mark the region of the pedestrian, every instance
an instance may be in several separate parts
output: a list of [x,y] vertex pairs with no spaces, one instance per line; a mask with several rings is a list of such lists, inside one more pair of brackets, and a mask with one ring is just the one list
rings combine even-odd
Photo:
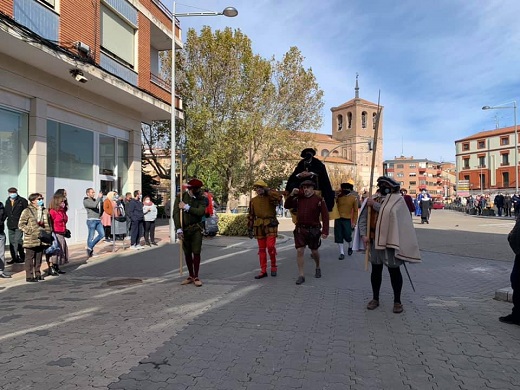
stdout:
[[145,243],[148,247],[152,245],[156,246],[158,245],[155,241],[155,223],[157,216],[157,207],[151,200],[150,196],[145,196],[143,202],[144,224],[144,233]]
[[430,195],[427,191],[426,189],[423,189],[419,195],[418,198],[418,203],[420,208],[421,224],[425,223],[429,224],[430,214],[432,203],[432,199]]
[[414,202],[411,196],[407,194],[407,190],[403,188],[403,189],[400,190],[400,192],[403,197],[408,208],[410,212],[410,215],[413,219],[413,215],[415,212],[416,208],[414,204]]
[[49,205],[50,223],[59,245],[59,251],[54,254],[45,254],[47,265],[47,276],[63,274],[66,273],[58,266],[69,263],[69,253],[66,238],[67,230],[66,225],[68,221],[67,208],[64,196],[56,192]]
[[513,306],[511,314],[499,317],[499,321],[504,323],[520,325],[520,219],[517,219],[515,224],[508,236],[508,241],[511,248],[515,254],[514,264],[510,276],[511,287],[513,290],[513,297],[512,295]]
[[111,231],[112,224],[112,220],[117,207],[116,199],[117,199],[117,191],[109,191],[103,203],[103,212],[101,218],[101,222],[103,226],[104,230],[105,240],[107,242],[112,242],[112,229]]
[[130,223],[131,246],[130,248],[136,250],[144,249],[144,247],[140,245],[140,239],[143,235],[144,225],[143,226],[144,221],[143,204],[141,201],[141,192],[138,190],[134,190],[133,196],[128,205],[128,210],[127,217],[130,218],[131,224]]
[[497,212],[498,216],[502,216],[503,211],[504,207],[505,199],[504,195],[500,192],[495,196],[494,201],[494,203],[497,208]]
[[38,193],[32,193],[29,197],[29,204],[27,208],[23,210],[19,220],[19,229],[24,232],[23,245],[26,256],[25,269],[27,282],[37,282],[45,279],[41,274],[41,268],[42,258],[44,251],[52,242],[52,237],[50,242],[44,242],[45,239],[41,233],[42,229],[49,237],[52,231],[50,223],[50,217],[47,210],[44,206],[44,200],[42,194]]
[[127,229],[126,229],[129,235],[130,234],[131,222],[131,221],[128,215],[128,211],[129,211],[128,207],[132,198],[132,193],[130,192],[126,192],[123,200],[124,212],[126,217],[126,221]]
[[28,201],[19,195],[18,190],[14,187],[8,188],[8,197],[5,204],[5,211],[4,220],[6,219],[7,223],[11,260],[6,264],[20,263],[24,263],[25,259],[25,255],[23,247],[23,232],[18,227],[20,216],[24,209],[28,207]]
[[504,198],[504,216],[507,217],[511,217],[511,213],[512,203],[511,196],[507,193],[505,193]]
[[353,255],[352,242],[352,232],[356,225],[358,217],[358,199],[357,194],[353,190],[354,181],[350,178],[347,182],[340,185],[341,191],[336,200],[337,207],[340,217],[334,220],[334,242],[338,245],[339,253],[339,260],[343,260],[345,258],[344,241],[346,241],[348,245],[348,256]]
[[104,238],[104,230],[100,220],[99,211],[100,205],[103,200],[103,194],[100,190],[96,199],[95,192],[93,188],[89,188],[85,191],[87,196],[82,201],[87,213],[87,219],[86,221],[88,229],[87,245],[86,249],[87,257],[92,257],[94,252],[95,245]]
[[[378,191],[373,198],[368,198],[361,208],[356,234],[360,236],[362,243],[355,245],[355,249],[364,249],[369,245],[369,257],[371,265],[371,283],[373,296],[367,306],[367,310],[375,310],[379,305],[379,297],[382,280],[383,266],[388,267],[394,298],[393,313],[400,313],[404,310],[401,300],[401,293],[403,280],[400,268],[404,261],[415,262],[421,262],[420,253],[415,231],[412,220],[409,216],[409,209],[399,191],[400,184],[390,177],[382,176],[377,179]],[[367,237],[367,225],[370,225],[370,235]],[[370,220],[368,220],[368,208],[371,208]]]
[[[311,255],[315,263],[315,278],[321,278],[320,257],[318,249],[321,245],[321,239],[326,239],[329,234],[329,213],[324,199],[315,193],[315,183],[311,180],[306,180],[301,183],[300,188],[294,188],[288,197],[285,202],[284,207],[290,209],[297,208],[298,212],[298,217],[294,232],[295,247],[297,251],[297,263],[299,275],[296,281],[297,286],[305,282],[304,269],[304,253],[306,245],[311,251]],[[322,221],[320,224],[320,216]]]
[[314,186],[315,191],[318,191],[325,201],[328,211],[332,211],[334,205],[335,195],[330,182],[326,167],[320,160],[315,157],[316,153],[316,150],[312,148],[304,148],[301,153],[302,160],[300,160],[293,172],[288,179],[285,190],[287,194],[290,194],[294,188],[298,189],[303,181],[310,180],[314,182]]
[[267,252],[269,255],[271,268],[271,276],[277,276],[276,247],[276,240],[278,232],[278,221],[276,217],[277,213],[276,209],[282,198],[282,193],[270,189],[265,181],[258,180],[253,183],[253,190],[258,194],[250,200],[248,218],[248,228],[249,238],[257,238],[259,260],[260,264],[260,272],[254,279],[260,279],[268,276],[267,271]]
[[4,229],[5,211],[4,205],[0,201],[0,278],[11,278],[10,274],[5,273],[5,249],[6,237]]
[[193,178],[187,184],[187,191],[182,191],[175,199],[173,212],[174,222],[177,234],[182,243],[185,259],[189,274],[188,278],[181,282],[181,285],[193,284],[198,287],[202,286],[202,282],[199,278],[199,271],[201,259],[201,253],[204,227],[202,223],[202,219],[205,214],[205,210],[207,206],[207,199],[202,195],[201,188],[203,184],[199,179]]

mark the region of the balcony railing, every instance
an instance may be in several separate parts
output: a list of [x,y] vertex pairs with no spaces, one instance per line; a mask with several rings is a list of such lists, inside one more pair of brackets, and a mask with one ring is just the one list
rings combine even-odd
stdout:
[[152,73],[150,73],[150,81],[165,90],[169,92],[171,92],[171,84],[167,81],[163,79],[159,76]]
[[14,19],[19,23],[30,29],[32,31],[44,38],[51,41],[57,42],[59,38],[59,16],[49,8],[34,0],[18,0],[14,2]]

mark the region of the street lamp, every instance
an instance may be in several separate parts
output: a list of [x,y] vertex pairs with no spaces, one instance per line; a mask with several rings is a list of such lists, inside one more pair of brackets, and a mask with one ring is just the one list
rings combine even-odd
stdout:
[[232,7],[227,7],[221,12],[198,12],[176,13],[176,2],[173,0],[172,13],[172,38],[171,73],[171,170],[170,207],[171,211],[170,218],[170,243],[175,243],[175,230],[173,218],[173,207],[176,195],[176,179],[175,175],[176,171],[176,162],[175,158],[176,154],[176,125],[175,121],[176,117],[175,90],[175,63],[176,59],[175,34],[175,20],[179,17],[206,16],[219,16],[234,17],[238,15],[238,11]]
[[[494,106],[482,106],[482,110],[508,109],[512,108],[514,112],[514,122],[515,142],[514,144],[515,148],[514,152],[515,172],[515,194],[518,194],[519,187],[518,180],[518,139],[517,116],[517,104],[515,99],[514,101],[501,104]],[[507,104],[513,104],[512,106]]]

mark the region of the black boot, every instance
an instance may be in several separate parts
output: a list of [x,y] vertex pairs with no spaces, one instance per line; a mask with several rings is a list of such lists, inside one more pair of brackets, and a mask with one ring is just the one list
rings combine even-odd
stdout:
[[59,275],[60,274],[65,274],[66,272],[60,270],[59,266],[56,264],[55,263],[52,267],[55,273],[55,274]]

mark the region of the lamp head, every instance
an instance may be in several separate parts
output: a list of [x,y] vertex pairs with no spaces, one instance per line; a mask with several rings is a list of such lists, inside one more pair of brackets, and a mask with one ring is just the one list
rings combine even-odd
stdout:
[[484,106],[483,105],[482,110],[488,110],[492,108],[491,106]]
[[233,7],[226,7],[222,12],[223,15],[227,17],[235,17],[238,15],[238,11]]

